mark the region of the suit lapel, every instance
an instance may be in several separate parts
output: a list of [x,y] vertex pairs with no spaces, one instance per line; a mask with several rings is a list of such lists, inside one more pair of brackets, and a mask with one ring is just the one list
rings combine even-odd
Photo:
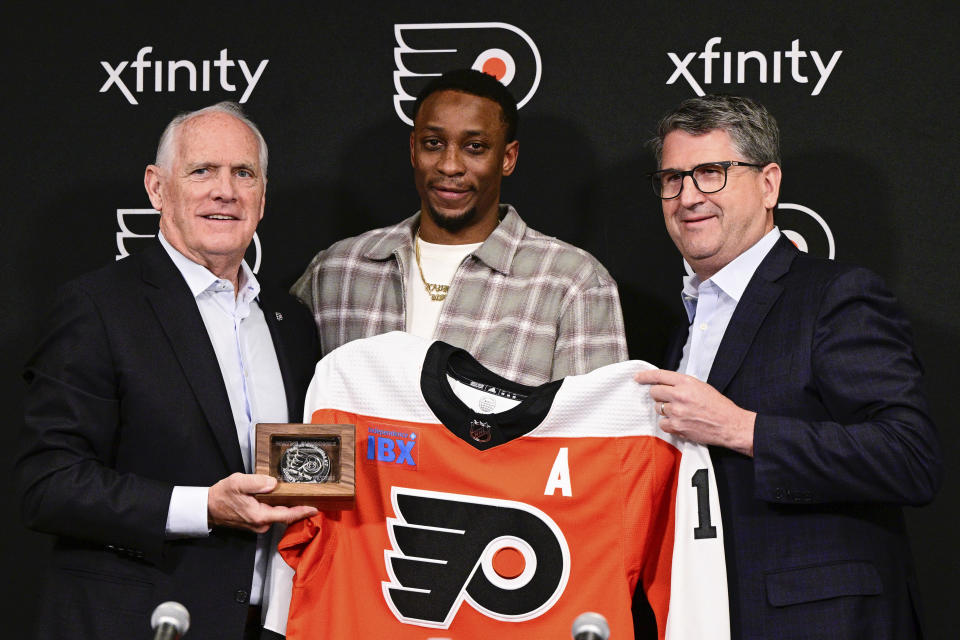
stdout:
[[733,377],[739,369],[761,326],[768,313],[783,291],[783,286],[775,282],[786,273],[797,254],[797,249],[783,235],[758,267],[742,296],[727,327],[715,357],[707,382],[723,393]]
[[[681,323],[671,335],[669,339],[665,360],[665,367],[671,370],[676,371],[679,366],[682,356],[683,348],[689,334],[689,323]],[[683,318],[686,319],[685,313]]]
[[281,374],[288,408],[288,420],[292,422],[299,422],[303,416],[303,407],[297,395],[297,381],[291,379],[295,371],[288,354],[286,341],[282,339],[283,333],[283,315],[271,306],[269,297],[264,297],[262,290],[258,299],[269,329]]
[[139,254],[143,256],[143,277],[147,287],[146,296],[164,332],[185,376],[204,414],[228,468],[241,472],[244,468],[232,411],[216,355],[196,303],[183,278],[161,245],[157,244]]

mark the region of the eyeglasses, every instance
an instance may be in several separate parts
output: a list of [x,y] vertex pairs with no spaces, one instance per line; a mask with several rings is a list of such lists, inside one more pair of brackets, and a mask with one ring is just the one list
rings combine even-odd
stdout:
[[726,182],[728,168],[732,166],[741,166],[761,168],[766,164],[756,164],[737,161],[723,161],[699,164],[689,171],[682,171],[671,169],[656,171],[649,174],[655,194],[662,199],[672,199],[678,197],[682,190],[685,176],[690,176],[696,188],[704,194],[714,193],[724,189]]

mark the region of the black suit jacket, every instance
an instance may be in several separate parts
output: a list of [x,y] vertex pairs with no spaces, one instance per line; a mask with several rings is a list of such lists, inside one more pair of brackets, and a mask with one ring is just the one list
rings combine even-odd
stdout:
[[[179,271],[158,242],[145,251],[67,284],[59,293],[50,329],[24,372],[29,384],[15,477],[26,525],[57,536],[38,627],[38,638],[148,638],[150,611],[165,599],[181,601],[192,614],[190,637],[238,640],[246,620],[257,536],[238,530],[215,528],[208,538],[167,540],[164,531],[171,493],[175,485],[208,487],[234,472],[244,471],[230,405],[217,360],[195,301]],[[304,397],[318,354],[314,324],[305,308],[286,294],[275,299],[262,294],[260,302],[270,329],[283,378],[290,419],[300,421]]]
[[[718,482],[727,560],[733,638],[905,640],[919,636],[917,587],[901,506],[930,502],[941,481],[940,447],[920,388],[921,368],[914,352],[909,324],[892,295],[873,272],[803,255],[783,237],[758,267],[736,308],[718,350],[707,382],[741,407],[756,412],[753,459],[722,448],[710,447]],[[674,339],[667,357],[670,368],[678,366],[687,330]]]

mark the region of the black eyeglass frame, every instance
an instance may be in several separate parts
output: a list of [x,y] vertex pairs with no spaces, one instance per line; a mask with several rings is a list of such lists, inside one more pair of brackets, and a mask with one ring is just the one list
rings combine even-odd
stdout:
[[[726,185],[729,167],[734,166],[743,166],[757,168],[762,168],[771,163],[758,164],[739,161],[718,161],[698,164],[691,169],[686,171],[671,169],[660,170],[648,173],[655,195],[664,200],[675,199],[681,194],[684,186],[684,176],[690,176],[694,185],[701,193],[708,194],[716,193],[723,189]],[[697,170],[706,166],[718,166],[723,168],[724,174],[723,184],[718,188],[713,190],[707,191],[701,188],[694,175]],[[666,173],[679,175],[681,178],[680,188],[675,195],[668,197],[662,196],[662,190],[658,186],[658,181],[654,179]]]

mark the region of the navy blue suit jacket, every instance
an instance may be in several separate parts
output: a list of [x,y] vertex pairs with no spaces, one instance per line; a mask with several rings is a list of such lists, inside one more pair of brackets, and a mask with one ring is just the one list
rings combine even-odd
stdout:
[[[245,627],[257,536],[240,530],[215,527],[209,537],[167,540],[164,531],[173,486],[209,486],[243,467],[233,416],[216,356],[194,299],[181,274],[158,242],[144,251],[67,284],[60,292],[48,333],[26,367],[25,425],[21,435],[15,475],[26,525],[57,536],[37,628],[39,638],[147,638],[151,609],[164,600],[180,600],[191,612],[190,638],[239,640]],[[318,354],[315,328],[307,310],[285,293],[275,298],[260,296],[281,369],[289,415],[296,422],[302,415],[303,400]]]
[[[753,459],[722,448],[710,447],[717,477],[727,559],[733,639],[837,639],[901,640],[920,637],[917,587],[901,506],[930,502],[941,481],[940,448],[920,385],[921,367],[914,352],[909,324],[891,293],[873,272],[803,255],[782,237],[758,268],[740,300],[719,347],[708,382],[742,408],[756,412]],[[676,369],[687,333],[684,329],[672,342],[666,364]]]

